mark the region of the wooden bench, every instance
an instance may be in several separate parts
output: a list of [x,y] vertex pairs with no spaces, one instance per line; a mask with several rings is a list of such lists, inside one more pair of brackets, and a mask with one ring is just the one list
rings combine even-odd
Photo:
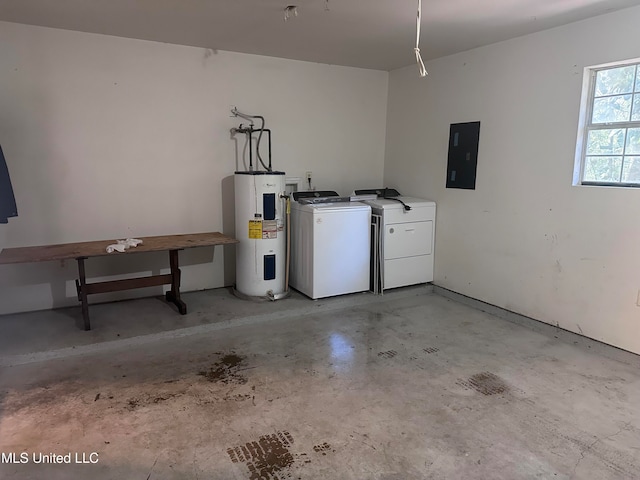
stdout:
[[[117,242],[110,240],[28,247],[6,248],[0,252],[0,264],[14,264],[74,259],[78,262],[79,278],[76,282],[78,299],[82,304],[82,312],[85,330],[90,330],[90,322],[88,308],[88,295],[170,284],[172,288],[165,293],[167,301],[174,303],[182,315],[187,314],[187,307],[180,297],[180,273],[178,258],[178,251],[189,248],[231,244],[238,243],[236,239],[224,235],[218,232],[146,237],[141,237],[143,244],[128,249],[124,252],[107,253],[106,246]],[[86,283],[85,266],[85,259],[102,256],[117,256],[156,251],[169,251],[170,273],[137,278],[90,283]]]

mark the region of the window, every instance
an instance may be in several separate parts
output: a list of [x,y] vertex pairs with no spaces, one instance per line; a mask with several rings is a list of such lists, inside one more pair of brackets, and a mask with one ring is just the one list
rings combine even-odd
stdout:
[[576,152],[576,169],[573,184],[640,187],[640,63],[626,64],[590,68],[586,70],[581,112],[581,121]]

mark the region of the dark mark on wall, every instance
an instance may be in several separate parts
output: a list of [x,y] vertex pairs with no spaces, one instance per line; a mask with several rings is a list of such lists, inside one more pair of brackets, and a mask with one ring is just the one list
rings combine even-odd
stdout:
[[428,347],[422,350],[428,354],[430,354],[435,353],[439,351],[439,348],[435,347]]

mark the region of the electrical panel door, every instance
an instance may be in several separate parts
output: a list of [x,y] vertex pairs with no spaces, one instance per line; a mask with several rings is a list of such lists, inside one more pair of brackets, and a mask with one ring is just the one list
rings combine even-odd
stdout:
[[463,123],[451,124],[450,129],[446,188],[475,189],[480,125],[480,121]]

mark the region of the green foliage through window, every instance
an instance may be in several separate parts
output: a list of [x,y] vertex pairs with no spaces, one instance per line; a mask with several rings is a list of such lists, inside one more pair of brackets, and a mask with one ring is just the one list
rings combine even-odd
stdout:
[[589,113],[585,129],[582,164],[582,183],[621,184],[640,185],[640,63],[592,70],[589,101]]

